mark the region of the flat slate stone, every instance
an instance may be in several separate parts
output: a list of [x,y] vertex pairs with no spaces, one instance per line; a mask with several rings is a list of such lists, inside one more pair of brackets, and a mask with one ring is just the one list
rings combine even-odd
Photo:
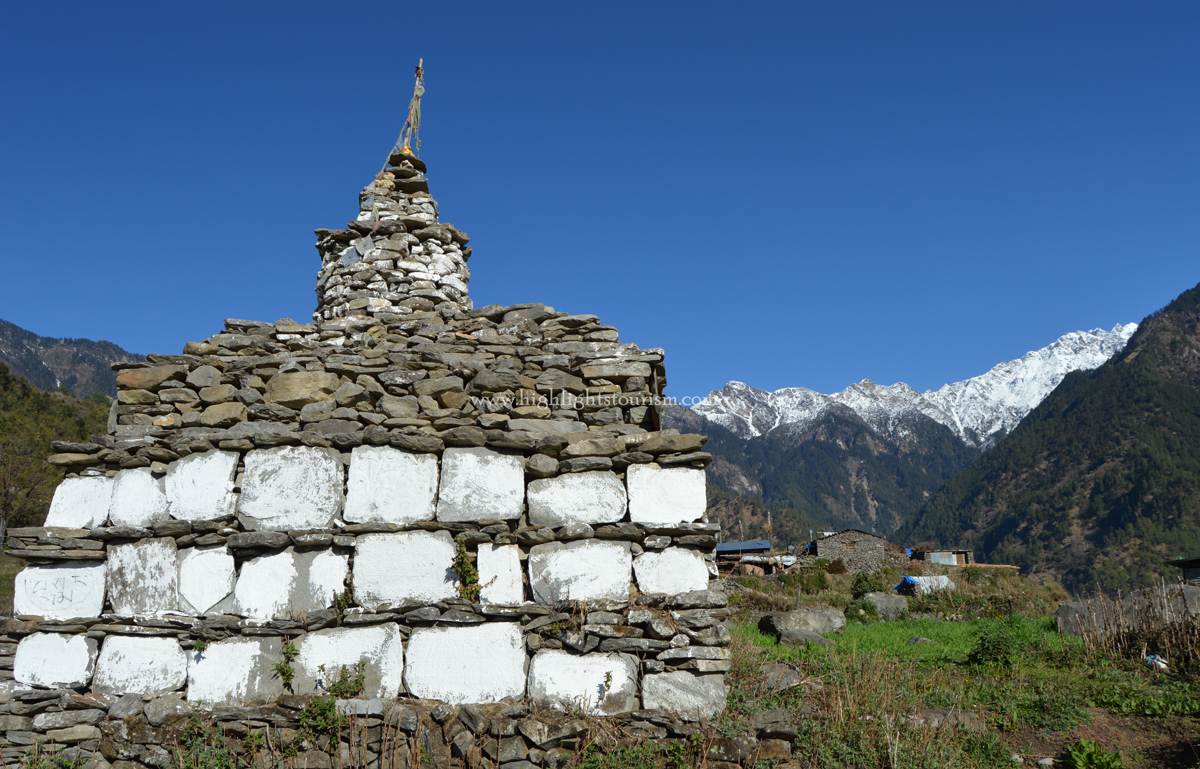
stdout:
[[247,452],[245,456],[245,475],[242,482],[239,515],[247,529],[278,531],[331,528],[336,517],[342,511],[344,478],[340,455],[336,450],[299,446],[288,446]]
[[246,705],[273,702],[284,694],[283,685],[273,668],[281,659],[282,639],[277,638],[232,638],[209,644],[204,652],[189,652],[187,677],[189,702],[208,705]]
[[79,617],[99,617],[104,607],[106,566],[102,563],[89,565],[66,563],[52,565],[30,566],[18,573],[14,582],[14,615],[37,615],[53,620],[73,619]]
[[663,593],[671,595],[707,589],[709,577],[707,565],[703,557],[698,551],[671,547],[656,553],[648,552],[638,556],[632,563],[639,590],[644,593]]
[[55,688],[79,688],[87,685],[93,674],[97,658],[98,641],[79,635],[71,636],[55,633],[34,633],[22,639],[17,648],[14,661],[14,678],[18,683]]
[[713,717],[722,712],[726,706],[727,690],[723,674],[696,675],[683,671],[676,672],[645,675],[642,681],[643,706],[647,709],[660,709],[693,721]]
[[526,684],[526,656],[520,628],[516,623],[488,622],[478,626],[447,628],[421,628],[413,631],[408,644],[404,678],[409,693],[420,698],[438,700],[449,704],[496,703],[507,699],[518,700],[524,696]]
[[627,497],[624,485],[612,471],[590,471],[530,481],[527,490],[529,525],[557,528],[572,523],[596,524],[620,521],[626,514]]
[[410,531],[404,532],[361,535],[356,539],[353,584],[355,602],[360,606],[372,610],[384,605],[401,603],[406,600],[430,603],[458,597],[458,578],[453,566],[455,548],[449,532]]
[[329,629],[316,631],[302,636],[297,644],[298,654],[293,665],[295,672],[293,688],[296,694],[327,694],[330,680],[335,680],[341,668],[352,669],[360,660],[365,661],[365,688],[361,697],[368,699],[379,698],[390,700],[398,696],[403,683],[404,661],[403,641],[397,625],[392,623],[365,627]]
[[628,601],[631,584],[631,555],[627,547],[617,543],[587,539],[567,543],[555,542],[533,546],[528,559],[529,577],[535,600],[540,604],[553,605],[560,601]]
[[109,545],[106,566],[106,579],[108,596],[114,613],[122,615],[147,615],[177,610],[178,580],[179,575],[176,542],[171,536],[162,538],[141,540],[134,543]]
[[[254,619],[290,618],[332,606],[335,595],[343,593],[348,570],[349,556],[336,554],[330,550],[323,550],[298,553],[291,547],[282,552],[253,559],[243,564],[234,589],[232,599],[233,613]],[[392,563],[393,572],[397,565]]]
[[188,548],[178,552],[179,590],[179,610],[198,615],[207,614],[212,607],[230,595],[235,585],[235,560],[225,547]]
[[479,576],[480,592],[480,601],[485,604],[508,605],[520,605],[524,600],[523,574],[520,562],[520,551],[518,545],[495,545],[488,543],[483,543],[478,546],[476,564]]
[[590,715],[614,715],[639,709],[638,675],[639,665],[637,658],[624,654],[572,654],[559,650],[543,650],[534,655],[528,674],[528,694],[537,705],[566,712],[580,711]]
[[88,529],[103,525],[107,519],[112,495],[113,479],[102,476],[98,477],[81,477],[64,479],[55,490],[44,526]]
[[104,640],[97,663],[92,688],[96,691],[114,694],[137,693],[144,695],[159,695],[179,689],[187,682],[188,658],[174,638],[161,638],[109,635]]
[[696,521],[702,517],[706,508],[705,474],[703,470],[684,468],[659,469],[650,465],[635,464],[628,467],[626,474],[630,520],[637,523],[672,523]]
[[171,516],[177,519],[190,521],[205,520],[216,520],[233,516],[238,498],[233,492],[235,475],[240,455],[232,452],[211,451],[201,454],[193,454],[170,464],[165,479],[165,488]]
[[111,526],[147,527],[154,522],[169,519],[169,513],[164,481],[154,477],[149,468],[137,468],[118,471],[114,479],[108,517]]
[[390,447],[361,446],[353,449],[349,472],[348,488],[343,519],[349,522],[387,522],[401,525],[417,521],[433,521],[438,483],[438,461],[436,455],[406,452]]
[[525,491],[524,480],[524,463],[521,457],[502,454],[483,448],[449,448],[444,451],[436,515],[437,521],[509,520],[519,518],[523,511]]

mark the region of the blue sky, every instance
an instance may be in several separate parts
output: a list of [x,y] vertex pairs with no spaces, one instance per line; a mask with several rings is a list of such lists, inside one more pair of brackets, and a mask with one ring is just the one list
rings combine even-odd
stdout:
[[1074,330],[1139,320],[1200,280],[1200,7],[1192,3],[753,3],[749,4],[219,3],[9,4],[0,36],[0,87],[7,113],[0,125],[0,226],[5,232],[0,317],[42,335],[107,339],[133,351],[172,353],[219,330],[223,317],[308,320],[315,305],[315,227],[342,227],[402,126],[418,56],[427,69],[422,154],[442,217],[473,237],[471,293],[476,305],[542,301],[564,312],[597,314],[638,345],[666,348],[671,396],[700,395],[734,378],[767,389],[801,385],[829,393],[864,378],[927,389],[971,376]]

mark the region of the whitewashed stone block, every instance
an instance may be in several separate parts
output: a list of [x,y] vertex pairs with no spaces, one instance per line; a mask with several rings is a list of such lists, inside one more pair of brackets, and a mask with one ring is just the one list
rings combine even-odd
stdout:
[[657,593],[676,594],[707,589],[709,574],[706,562],[698,551],[672,547],[659,552],[646,552],[634,559],[633,568],[639,590],[644,593]]
[[365,522],[378,521],[402,525],[418,521],[433,520],[438,482],[438,462],[435,454],[420,454],[401,451],[390,447],[360,446],[353,450],[348,476],[348,487],[343,519],[349,522]]
[[626,513],[627,497],[624,485],[614,472],[608,471],[594,471],[560,475],[555,477],[530,481],[527,492],[529,523],[534,526],[545,526],[553,528],[576,522],[592,524],[622,521]]
[[532,700],[541,706],[569,712],[577,709],[590,715],[613,715],[639,709],[638,684],[638,660],[628,654],[572,654],[558,650],[541,650],[533,657],[528,676],[528,692]]
[[93,690],[113,694],[136,693],[144,695],[156,695],[174,691],[184,686],[187,680],[188,660],[175,638],[138,637],[110,635],[105,638],[101,648],[92,685]]
[[14,661],[14,679],[20,683],[55,688],[77,688],[85,686],[92,678],[98,654],[98,644],[96,639],[52,633],[35,633],[22,639],[18,645]]
[[113,484],[113,480],[104,476],[98,477],[81,477],[64,479],[55,490],[44,525],[48,527],[59,527],[88,529],[103,525],[108,517]]
[[727,690],[723,674],[696,675],[683,671],[645,675],[642,681],[643,706],[647,709],[659,709],[676,714],[691,721],[714,717],[724,710],[727,700]]
[[105,590],[105,563],[86,564],[63,563],[54,565],[29,566],[17,574],[14,583],[14,613],[18,615],[39,615],[49,619],[61,620],[83,617],[98,617],[103,609]]
[[201,454],[193,454],[170,464],[165,480],[165,488],[171,516],[177,519],[190,521],[223,519],[233,515],[237,505],[237,497],[233,492],[235,476],[240,455],[233,452],[211,451]]
[[115,475],[108,516],[111,526],[122,526],[146,527],[156,521],[167,520],[169,516],[164,480],[154,478],[149,468],[137,468],[120,471]]
[[696,521],[704,514],[706,507],[705,473],[701,470],[685,468],[660,468],[648,465],[635,464],[628,467],[626,477],[628,490],[630,521],[644,523],[675,523]]
[[107,550],[106,573],[107,593],[115,614],[146,615],[177,610],[178,580],[178,561],[175,540],[169,537],[148,539],[129,544],[109,545]]
[[476,566],[479,574],[480,598],[482,603],[505,605],[518,605],[524,602],[523,571],[521,567],[519,549],[518,545],[498,545],[483,543],[478,546]]
[[282,659],[281,652],[282,642],[281,638],[232,638],[209,644],[204,652],[190,652],[187,672],[188,702],[209,705],[239,705],[272,702],[284,694],[282,682],[274,671],[274,665]]
[[412,632],[407,649],[404,680],[410,694],[420,698],[439,700],[451,704],[488,703],[521,698],[525,693],[527,660],[519,626],[514,623],[490,622],[471,627],[417,629]]
[[315,528],[330,528],[342,509],[344,498],[344,477],[340,455],[336,450],[298,446],[288,446],[250,451],[245,456],[245,475],[242,482],[239,515],[248,529],[280,531]]
[[439,521],[455,522],[481,520],[507,520],[519,518],[523,511],[525,493],[523,460],[519,456],[501,454],[484,448],[447,448],[443,454],[436,516]]
[[231,553],[221,545],[207,548],[192,547],[178,552],[179,588],[179,610],[196,615],[206,614],[212,607],[230,595],[235,585],[235,562]]
[[454,545],[449,532],[412,531],[396,533],[360,535],[356,541],[353,582],[354,598],[359,605],[373,610],[384,605],[396,605],[407,601],[426,604],[457,597],[458,577],[453,568]]
[[341,668],[351,670],[360,660],[365,662],[365,689],[361,697],[369,699],[375,698],[392,699],[398,696],[403,682],[404,656],[402,637],[395,623],[368,627],[319,630],[302,636],[297,644],[298,652],[294,665],[295,673],[293,688],[296,694],[327,693],[329,682],[335,680]]
[[289,618],[328,607],[333,604],[334,596],[343,592],[349,567],[349,557],[326,550],[298,553],[290,547],[282,552],[253,559],[242,565],[233,593],[233,612],[254,619]]
[[566,543],[554,542],[535,546],[531,549],[528,561],[530,581],[535,600],[543,605],[553,605],[560,601],[628,601],[631,584],[631,555],[626,545],[590,539]]

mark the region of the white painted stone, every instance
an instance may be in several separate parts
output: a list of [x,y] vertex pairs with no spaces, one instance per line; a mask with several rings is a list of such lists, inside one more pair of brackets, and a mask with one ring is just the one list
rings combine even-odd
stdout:
[[233,611],[242,616],[258,619],[284,618],[288,619],[331,606],[335,596],[344,592],[349,560],[348,556],[335,554],[332,550],[325,550],[296,553],[291,547],[282,552],[253,559],[243,564],[233,592]]
[[177,690],[187,682],[188,658],[174,638],[139,637],[110,635],[104,639],[97,663],[92,687],[94,691],[116,694],[135,693],[146,695],[157,695]]
[[211,451],[201,454],[193,454],[170,464],[165,480],[165,488],[171,516],[177,519],[190,521],[215,520],[232,516],[237,506],[237,495],[233,493],[235,476],[240,454],[233,452]]
[[527,659],[519,625],[505,622],[491,622],[471,627],[434,627],[414,630],[408,643],[404,680],[410,694],[420,698],[439,700],[451,704],[492,703],[507,699],[520,699],[525,692]]
[[725,709],[727,698],[727,691],[723,674],[697,675],[683,671],[645,675],[642,682],[643,708],[658,709],[677,714],[689,720],[697,720],[714,717]]
[[360,446],[353,450],[348,476],[348,488],[343,518],[349,522],[377,521],[399,524],[433,520],[438,480],[438,461],[434,454],[404,452],[390,447]]
[[179,573],[176,544],[173,538],[165,537],[156,539],[147,539],[128,544],[109,545],[107,549],[106,578],[108,597],[114,613],[126,615],[147,615],[177,610],[178,582]]
[[188,688],[187,697],[189,702],[209,705],[239,705],[272,702],[284,694],[283,684],[273,668],[281,659],[282,640],[278,638],[232,638],[209,644],[203,652],[190,652],[187,673]]
[[630,521],[645,523],[668,523],[691,522],[700,519],[706,508],[705,474],[703,470],[684,468],[659,468],[648,465],[635,464],[627,468],[627,480]]
[[37,615],[56,620],[99,616],[103,609],[105,590],[105,563],[82,564],[76,563],[63,563],[53,565],[29,566],[17,574],[14,583],[14,613],[18,615]]
[[507,520],[519,518],[523,511],[525,490],[524,481],[524,464],[521,457],[503,454],[483,448],[448,448],[443,452],[441,480],[439,490],[436,516],[438,521],[456,522],[482,520]]
[[633,568],[639,590],[644,593],[665,593],[670,595],[708,589],[709,574],[706,562],[699,551],[671,547],[659,552],[646,552],[634,559]]
[[193,547],[178,552],[179,586],[179,610],[196,615],[206,614],[208,610],[232,593],[235,582],[235,562],[231,553],[223,545],[205,548]]
[[245,455],[245,475],[242,482],[239,515],[248,529],[284,531],[297,529],[330,528],[342,509],[344,498],[344,476],[340,455],[336,450],[299,446],[252,450]]
[[639,709],[638,686],[638,662],[635,657],[625,654],[572,654],[559,650],[541,650],[533,657],[528,674],[528,690],[530,698],[538,705],[568,712],[578,710],[590,715],[613,715]]
[[72,636],[54,633],[34,633],[22,639],[18,645],[14,662],[14,679],[20,683],[55,688],[82,688],[91,680],[97,658],[97,640],[81,636]]
[[560,601],[623,601],[628,599],[631,585],[631,556],[627,547],[617,543],[588,539],[565,543],[555,542],[535,546],[531,549],[528,561],[530,581],[535,600],[541,604],[552,605]]
[[515,545],[498,545],[483,543],[478,546],[476,567],[479,573],[480,599],[482,603],[505,605],[518,605],[524,602],[523,572],[521,567],[519,547]]
[[361,535],[356,539],[354,565],[353,588],[356,604],[373,610],[384,605],[397,605],[407,600],[423,603],[431,603],[457,597],[458,576],[453,567],[454,545],[449,532],[411,531],[407,532]]
[[594,471],[592,472],[570,473],[550,478],[534,480],[529,483],[527,491],[529,524],[557,528],[569,523],[579,522],[590,524],[617,522],[624,518],[627,505],[627,497],[624,485],[612,471]]
[[164,482],[154,477],[149,468],[137,468],[118,471],[115,477],[108,515],[111,526],[122,526],[146,527],[156,521],[166,520],[170,517]]
[[44,526],[88,529],[104,525],[108,515],[112,491],[113,482],[111,478],[102,476],[68,478],[62,481],[55,490]]
[[403,682],[404,664],[403,640],[397,625],[390,623],[376,626],[319,630],[302,636],[297,644],[298,652],[294,665],[295,673],[293,688],[296,694],[327,693],[329,682],[335,680],[343,666],[350,671],[360,660],[365,662],[365,688],[360,697],[368,699],[378,698],[393,699],[398,696]]

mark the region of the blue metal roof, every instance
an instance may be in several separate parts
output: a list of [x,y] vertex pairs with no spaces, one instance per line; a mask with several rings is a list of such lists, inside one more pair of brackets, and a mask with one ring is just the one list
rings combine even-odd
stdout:
[[757,540],[741,542],[730,542],[717,544],[716,549],[716,553],[739,552],[758,550],[764,550],[768,551],[771,549],[770,540]]

